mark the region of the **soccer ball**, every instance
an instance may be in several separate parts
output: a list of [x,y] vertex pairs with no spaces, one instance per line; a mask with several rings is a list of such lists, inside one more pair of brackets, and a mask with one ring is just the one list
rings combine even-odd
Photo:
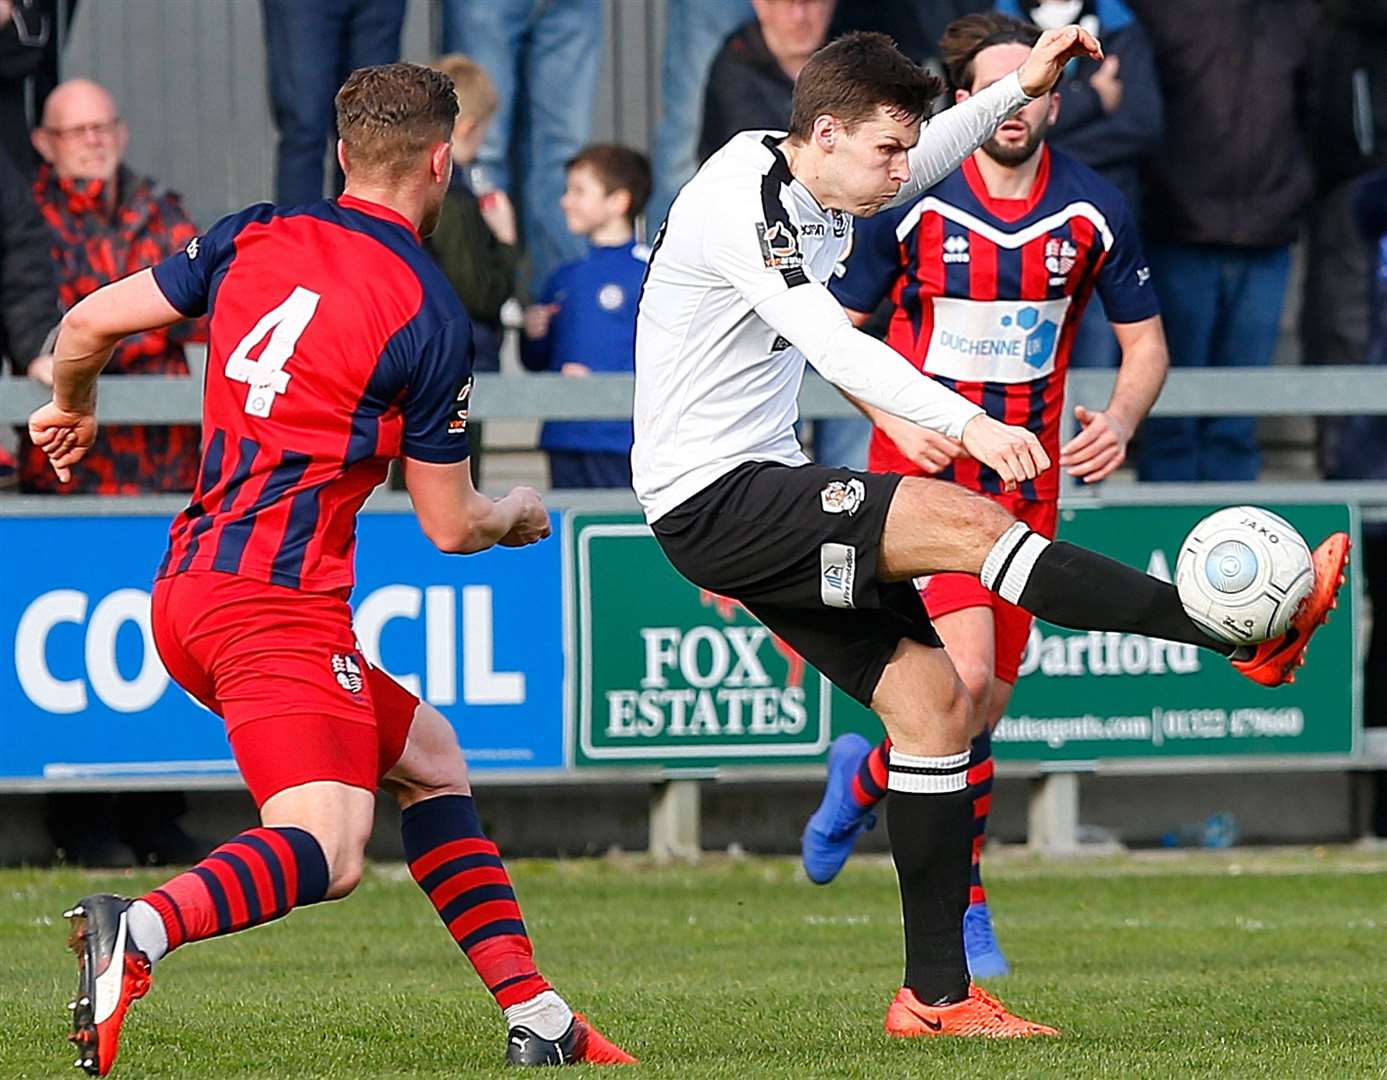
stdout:
[[1213,637],[1234,644],[1254,644],[1285,633],[1296,610],[1314,586],[1314,572],[1310,548],[1297,530],[1282,518],[1260,507],[1244,506],[1221,509],[1199,521],[1182,543],[1176,566],[1176,586],[1182,604],[1193,621]]

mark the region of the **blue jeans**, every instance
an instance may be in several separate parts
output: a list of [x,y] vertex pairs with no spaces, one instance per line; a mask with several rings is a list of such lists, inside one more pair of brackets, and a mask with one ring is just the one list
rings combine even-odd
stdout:
[[[519,204],[522,230],[535,282],[542,282],[555,267],[584,255],[586,241],[568,232],[559,202],[566,186],[565,165],[590,138],[602,46],[603,0],[443,0],[443,46],[445,53],[462,52],[480,64],[496,86],[500,105],[477,156],[477,170],[485,186],[506,189]],[[512,163],[519,176],[518,186],[512,182]]]
[[[1280,318],[1290,269],[1290,248],[1243,249],[1198,245],[1154,245],[1149,252],[1151,270],[1160,301],[1173,368],[1267,367],[1272,361],[1280,331]],[[1142,429],[1142,449],[1137,473],[1142,481],[1251,481],[1257,478],[1262,463],[1253,417],[1206,417],[1148,419]]]
[[824,418],[813,421],[812,457],[817,464],[835,467],[843,467],[861,471],[866,469],[867,455],[872,429],[871,423],[864,418],[849,417],[845,418]]
[[357,68],[393,62],[400,58],[400,43],[406,0],[262,0],[274,121],[279,135],[276,166],[275,199],[279,205],[300,205],[324,198],[324,162],[335,123],[334,96],[349,73]]
[[667,23],[661,73],[660,121],[657,127],[653,151],[654,190],[646,212],[647,234],[652,238],[664,220],[678,191],[697,171],[697,142],[702,121],[705,87],[712,61],[726,37],[754,15],[750,0],[666,0]]
[[632,474],[629,454],[573,451],[549,451],[550,487],[554,489],[623,489],[632,487]]
[[1120,348],[1100,298],[1095,291],[1091,297],[1077,328],[1069,367],[1073,369],[1109,369],[1117,367],[1121,358]]

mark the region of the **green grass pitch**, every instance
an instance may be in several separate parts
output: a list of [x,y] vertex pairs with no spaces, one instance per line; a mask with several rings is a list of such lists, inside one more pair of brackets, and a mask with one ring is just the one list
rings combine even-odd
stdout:
[[[1045,863],[1011,852],[989,860],[989,892],[1015,974],[990,986],[1019,1012],[1063,1029],[1055,1041],[890,1040],[880,1026],[900,976],[900,926],[894,876],[884,859],[860,859],[827,889],[807,885],[791,860],[710,858],[698,867],[655,868],[637,859],[516,863],[512,869],[543,969],[568,998],[644,1062],[620,1075],[680,1077],[1014,1077],[1381,1076],[1387,1073],[1387,855],[1343,851],[1147,855]],[[440,1077],[502,1075],[503,1028],[490,1000],[420,893],[399,867],[374,867],[356,895],[233,938],[190,946],[169,959],[126,1025],[117,1077]],[[76,1076],[64,1028],[74,969],[59,912],[77,895],[103,887],[131,894],[158,883],[157,875],[17,870],[0,874],[0,1078]]]

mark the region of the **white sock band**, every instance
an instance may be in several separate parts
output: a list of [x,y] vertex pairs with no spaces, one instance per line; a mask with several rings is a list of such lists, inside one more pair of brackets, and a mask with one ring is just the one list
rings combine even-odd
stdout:
[[893,747],[890,752],[887,789],[912,794],[943,794],[964,790],[967,786],[967,771],[970,755],[969,751],[941,757],[918,756],[903,753]]
[[575,1016],[564,999],[553,990],[547,990],[525,1001],[504,1009],[504,1013],[508,1027],[523,1026],[542,1039],[557,1040],[567,1031]]
[[136,900],[131,905],[127,913],[127,922],[131,939],[137,948],[144,952],[153,966],[168,952],[167,932],[160,915],[151,905],[142,900]]
[[986,557],[979,576],[984,586],[1011,603],[1018,603],[1037,560],[1050,541],[1032,531],[1022,522],[1015,522],[997,541]]

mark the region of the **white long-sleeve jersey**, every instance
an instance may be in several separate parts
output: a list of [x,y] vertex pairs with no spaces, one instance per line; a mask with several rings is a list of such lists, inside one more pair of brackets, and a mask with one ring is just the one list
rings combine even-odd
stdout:
[[[824,284],[850,245],[852,217],[844,212],[824,209],[794,176],[778,147],[784,132],[746,132],[733,137],[680,192],[652,254],[637,316],[633,468],[634,488],[651,523],[736,467],[752,460],[797,465],[807,462],[793,430],[806,361],[842,390],[870,404],[956,438],[980,408],[924,376],[891,348],[854,329]],[[930,120],[909,156],[911,176],[896,200],[908,198],[947,175],[1028,99],[1014,74]]]

